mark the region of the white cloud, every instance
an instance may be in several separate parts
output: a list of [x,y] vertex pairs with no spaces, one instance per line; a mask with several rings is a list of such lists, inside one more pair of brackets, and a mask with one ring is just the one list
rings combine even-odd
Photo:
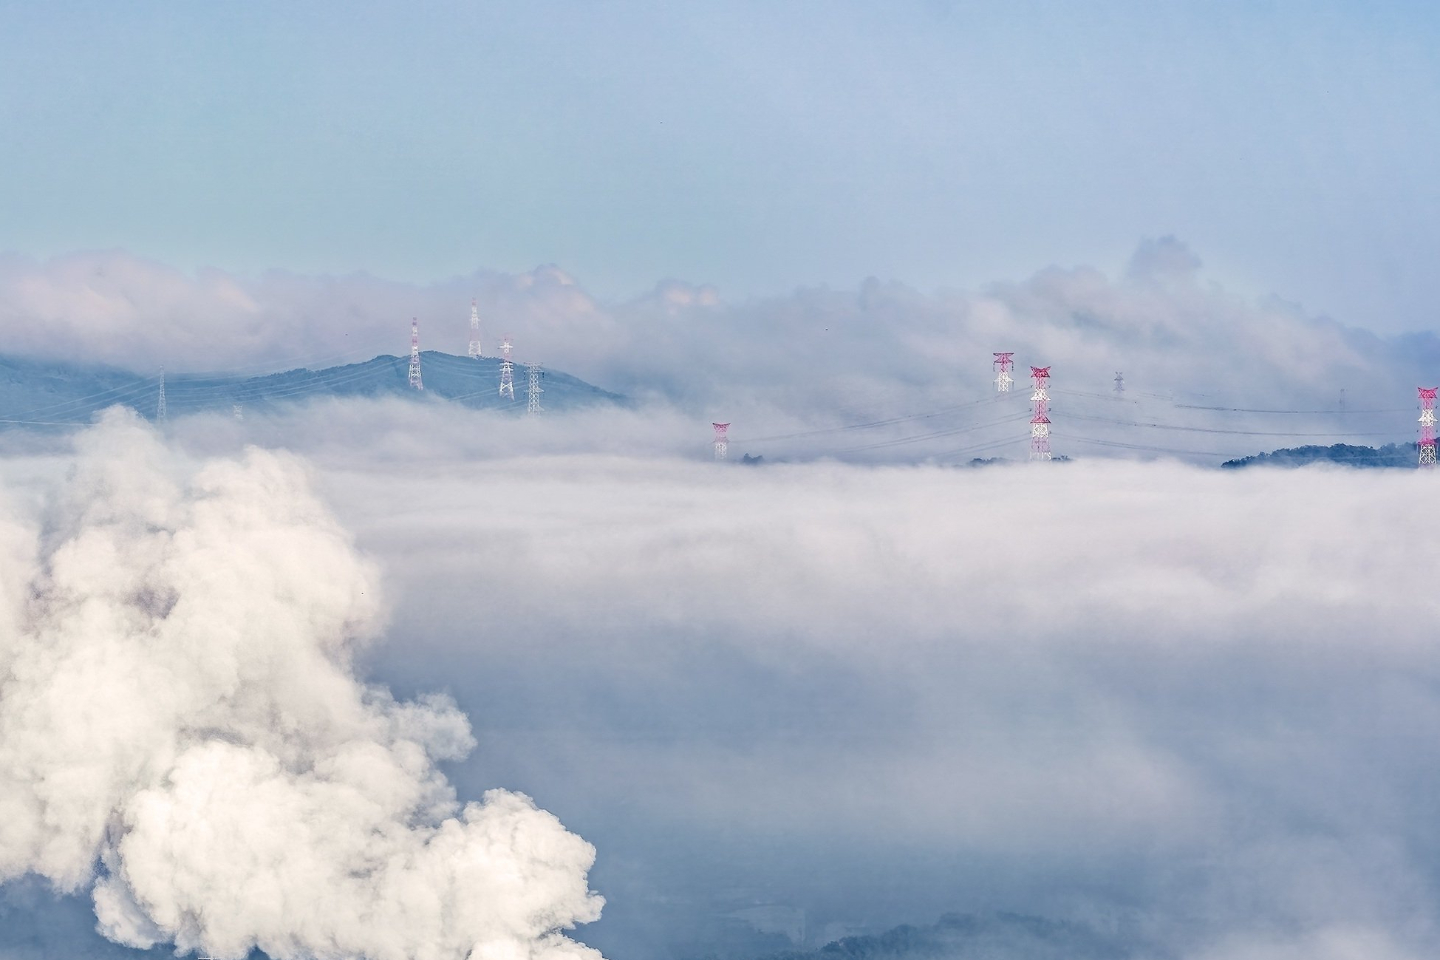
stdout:
[[12,510],[0,540],[6,592],[0,625],[0,879],[36,874],[69,892],[92,888],[100,930],[118,942],[143,948],[159,942],[239,960],[256,947],[274,958],[361,956],[379,960],[598,957],[558,932],[598,916],[601,901],[586,889],[594,849],[522,795],[494,789],[479,802],[461,803],[435,763],[462,758],[474,744],[467,721],[444,696],[397,703],[384,688],[359,683],[351,660],[383,625],[378,574],[311,491],[300,461],[252,448],[239,457],[195,462],[174,455],[132,417],[117,411],[78,438],[72,476],[43,518]]
[[[1440,352],[1431,336],[1388,342],[1274,299],[1253,303],[1208,282],[1196,254],[1172,238],[1142,242],[1126,275],[1114,279],[1088,267],[1047,267],[1025,280],[1000,282],[979,289],[924,294],[898,283],[869,280],[853,290],[805,289],[783,296],[727,303],[714,288],[670,280],[631,302],[601,303],[554,265],[514,276],[481,271],[419,287],[366,276],[303,276],[276,271],[246,278],[212,270],[190,275],[118,252],[81,254],[40,262],[13,257],[0,261],[0,323],[12,352],[122,364],[152,373],[161,363],[177,369],[266,371],[296,365],[318,366],[408,348],[408,319],[419,316],[423,347],[463,354],[469,337],[469,300],[478,297],[488,347],[510,332],[521,356],[626,393],[678,403],[688,411],[740,421],[781,409],[809,423],[834,423],[923,409],[987,391],[992,351],[1014,350],[1023,380],[1026,364],[1052,365],[1057,390],[1108,393],[1115,370],[1124,371],[1134,400],[1153,394],[1227,406],[1332,409],[1344,388],[1352,409],[1410,403],[1414,385],[1435,378]],[[1057,395],[1057,405],[1078,408],[1089,401]]]
[[570,278],[554,267],[540,267],[528,274],[504,275],[481,272],[422,288],[359,274],[344,276],[302,276],[275,270],[248,278],[210,269],[191,274],[118,251],[71,254],[42,262],[14,256],[0,258],[0,327],[7,331],[7,353],[117,365],[149,373],[164,365],[173,370],[268,372],[300,366],[316,367],[409,350],[410,318],[420,318],[423,348],[465,354],[468,342],[470,298],[479,296],[483,306],[482,335],[492,355],[505,332],[515,333],[519,358],[531,360],[542,346],[562,341],[575,328],[601,339],[611,321]]
[[1216,947],[1202,951],[1192,960],[1418,960],[1427,955],[1405,947],[1381,930],[1336,925],[1296,938],[1287,938],[1275,935],[1232,939]]

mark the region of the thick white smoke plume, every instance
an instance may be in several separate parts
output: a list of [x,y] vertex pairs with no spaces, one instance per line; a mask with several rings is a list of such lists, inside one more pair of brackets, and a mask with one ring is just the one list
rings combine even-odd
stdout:
[[24,508],[5,510],[0,550],[0,880],[35,874],[72,893],[91,886],[101,932],[133,947],[172,942],[177,949],[239,959],[256,947],[275,958],[354,957],[395,960],[599,958],[558,931],[598,918],[602,900],[587,889],[594,849],[523,795],[497,790],[463,806],[435,763],[463,757],[474,744],[466,718],[443,696],[405,703],[357,680],[350,663],[357,644],[375,635],[382,616],[375,570],[309,489],[304,469],[292,458],[252,449],[239,458],[184,464],[132,417],[114,410],[78,441],[77,463],[62,494],[27,522]]

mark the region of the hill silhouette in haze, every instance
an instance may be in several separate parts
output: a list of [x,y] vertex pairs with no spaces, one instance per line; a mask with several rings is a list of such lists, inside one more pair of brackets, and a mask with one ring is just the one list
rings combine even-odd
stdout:
[[[362,362],[313,370],[302,368],[259,376],[216,374],[172,374],[165,377],[167,412],[170,417],[209,411],[230,412],[237,404],[246,413],[321,397],[400,397],[417,401],[450,401],[472,409],[526,410],[527,371],[522,364],[514,364],[515,399],[499,396],[501,359],[461,357],[427,350],[421,354],[424,391],[415,391],[408,383],[409,358],[384,355]],[[99,410],[117,404],[129,406],[148,419],[156,418],[161,378],[105,366],[70,364],[0,355],[0,426],[57,426],[88,422]],[[547,411],[561,412],[596,405],[626,403],[626,398],[559,371],[544,370],[541,402]]]
[[1282,448],[1271,452],[1225,461],[1221,468],[1233,469],[1257,466],[1295,467],[1320,462],[1327,462],[1362,468],[1415,468],[1417,464],[1417,452],[1414,444],[1388,444],[1378,448],[1338,443],[1329,446],[1311,445],[1293,448]]
[[900,926],[878,935],[847,937],[813,950],[787,952],[773,955],[765,960],[954,960],[1130,960],[1138,955],[1137,945],[1123,937],[1103,933],[1085,925],[1010,913],[1002,913],[986,916],[948,914],[931,926]]

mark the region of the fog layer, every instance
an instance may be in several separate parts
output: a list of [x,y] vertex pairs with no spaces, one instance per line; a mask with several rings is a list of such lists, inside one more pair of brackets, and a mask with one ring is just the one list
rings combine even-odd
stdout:
[[[1440,945],[1434,733],[1440,720],[1440,657],[1433,642],[1435,541],[1413,530],[1434,478],[1420,471],[1213,471],[1171,463],[1086,462],[982,467],[713,464],[664,452],[684,424],[659,420],[651,453],[604,453],[599,420],[553,421],[522,454],[504,452],[524,425],[421,419],[402,429],[404,407],[316,407],[279,422],[306,458],[231,449],[261,422],[182,420],[165,443],[119,418],[53,456],[13,455],[4,464],[12,495],[5,712],[7,868],[83,889],[99,856],[102,929],[132,944],[162,940],[234,954],[250,943],[287,957],[365,930],[384,957],[471,942],[420,911],[402,916],[397,886],[455,830],[529,878],[497,893],[484,870],[454,888],[481,892],[465,936],[539,952],[580,950],[548,932],[595,915],[584,884],[592,849],[515,794],[459,808],[432,763],[442,759],[462,798],[498,788],[522,791],[595,844],[594,887],[608,899],[606,917],[578,934],[613,957],[750,956],[958,912],[1012,911],[1083,923],[1135,945],[1137,956],[1216,960],[1428,958]],[[312,913],[292,928],[217,899],[244,865]],[[380,628],[373,591],[382,582],[393,608],[383,644],[354,646]],[[292,865],[312,842],[325,883],[292,881]],[[234,826],[235,846],[184,844],[213,822]],[[371,865],[362,882],[324,871],[354,855]],[[278,847],[268,828],[292,820],[317,826]],[[348,679],[351,650],[358,674],[395,691],[400,701]],[[590,453],[560,454],[567,429],[585,435]],[[438,688],[472,721],[477,748],[463,760],[468,728]],[[289,814],[245,819],[274,801]],[[522,833],[487,831],[512,816]]]
[[505,782],[531,792],[599,845],[596,880],[613,905],[591,939],[614,954],[703,953],[718,916],[808,942],[957,911],[1011,910],[1074,919],[1122,931],[1170,956],[1238,957],[1337,956],[1425,956],[1436,944],[1435,726],[1440,720],[1440,657],[1432,640],[1434,539],[1407,534],[1415,504],[1430,495],[1429,475],[1332,470],[1217,472],[1171,464],[1078,463],[973,469],[852,467],[824,464],[747,468],[652,458],[546,456],[459,463],[440,456],[395,469],[338,458],[323,464],[324,487],[396,584],[396,636],[370,663],[401,689],[446,682],[481,731],[476,763],[456,772],[461,783]]

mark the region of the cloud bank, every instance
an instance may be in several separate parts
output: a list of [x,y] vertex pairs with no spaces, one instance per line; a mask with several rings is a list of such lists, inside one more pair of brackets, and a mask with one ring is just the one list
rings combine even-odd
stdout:
[[196,462],[173,453],[129,414],[114,410],[76,441],[70,479],[43,510],[31,510],[33,485],[7,470],[14,501],[0,517],[0,880],[37,875],[65,892],[91,891],[101,933],[119,943],[142,948],[161,943],[235,960],[258,948],[273,958],[358,957],[393,960],[597,958],[560,931],[597,918],[601,902],[586,885],[595,850],[522,794],[490,789],[482,801],[462,803],[435,764],[462,759],[474,745],[468,722],[449,699],[431,694],[403,702],[357,679],[352,660],[384,623],[377,572],[312,493],[303,467],[291,457],[250,449],[240,456]]
[[[366,278],[147,278],[145,263],[105,286],[96,318],[73,321],[111,257],[6,265],[8,326],[44,315],[59,340],[118,359],[170,348],[194,368],[277,363],[284,349],[379,351],[410,314],[453,316],[456,353],[477,285],[488,329],[509,329],[544,361],[657,403],[637,409],[520,421],[394,402],[319,403],[241,422],[205,415],[173,422],[169,449],[114,421],[80,441],[82,467],[64,502],[32,517],[24,476],[55,469],[44,457],[11,458],[10,635],[38,661],[73,646],[75,661],[13,672],[96,692],[98,707],[67,713],[75,696],[14,708],[17,799],[0,837],[7,877],[31,871],[74,890],[102,863],[95,896],[105,932],[127,943],[341,954],[365,930],[378,955],[582,951],[557,932],[596,915],[585,884],[591,849],[510,793],[462,806],[435,768],[441,760],[464,796],[504,783],[535,797],[601,848],[595,879],[612,904],[585,938],[608,953],[643,959],[707,954],[735,926],[816,946],[826,937],[959,911],[1014,910],[1104,927],[1166,958],[1431,957],[1440,946],[1440,837],[1432,827],[1437,660],[1429,637],[1434,544],[1410,531],[1430,477],[1319,470],[1218,474],[1166,463],[974,470],[774,462],[755,424],[776,434],[990,398],[990,351],[1055,366],[1057,445],[1110,415],[1122,444],[1161,406],[1262,407],[1185,413],[1199,444],[1239,425],[1247,452],[1283,444],[1279,431],[1342,430],[1333,410],[1345,386],[1352,418],[1375,406],[1406,440],[1413,384],[1433,382],[1433,339],[1382,340],[1278,301],[1251,303],[1206,281],[1194,253],[1169,240],[1143,244],[1123,277],[1060,267],[976,291],[923,294],[890,282],[730,304],[711,289],[673,281],[628,304],[601,304],[553,267],[519,277],[478,275],[420,289]],[[382,566],[397,609],[390,645],[363,646],[378,627],[377,579],[283,456],[237,452],[246,441],[303,452],[341,523]],[[222,657],[175,680],[180,623],[213,605]],[[764,452],[773,464],[754,471],[701,463],[708,417],[737,420],[735,452]],[[209,898],[235,881],[219,866],[255,856],[276,880],[251,892],[237,924]],[[513,861],[537,904],[440,865],[470,858]],[[420,872],[447,889],[484,890],[473,927],[408,889]],[[126,683],[115,704],[163,689],[127,732],[106,730],[108,677]],[[257,611],[224,591],[278,560],[282,571]],[[286,813],[255,841],[233,803],[258,797]],[[165,838],[204,834],[211,822],[228,825],[199,864]],[[78,782],[41,776],[52,726]],[[253,635],[269,620],[293,643],[287,655]],[[442,687],[476,723],[476,748],[454,707],[424,694]],[[268,894],[296,890],[305,910],[291,915]],[[144,297],[172,289],[163,324]],[[1101,396],[1123,368],[1131,397]],[[512,821],[535,843],[496,839]],[[287,856],[296,842],[313,844],[315,862]],[[354,682],[371,675],[402,700]],[[180,879],[157,888],[151,865]],[[306,832],[340,810],[346,823]],[[81,651],[79,637],[119,638]]]
[[[746,956],[959,912],[1014,911],[1090,926],[1150,957],[1207,960],[1432,956],[1440,945],[1440,836],[1433,827],[1440,663],[1431,640],[1433,540],[1403,535],[1433,479],[1419,472],[1210,471],[1169,463],[1098,462],[976,470],[807,463],[748,468],[676,458],[660,443],[645,455],[563,452],[597,422],[546,420],[520,456],[493,421],[406,420],[411,406],[302,407],[276,429],[309,458],[308,476],[289,455],[239,452],[252,421],[177,421],[167,446],[121,418],[79,439],[78,468],[59,502],[36,511],[73,456],[16,452],[4,460],[9,515],[3,724],[6,876],[32,872],[81,890],[98,858],[103,929],[128,943],[337,956],[363,931],[376,957],[454,949],[576,951],[556,931],[595,916],[585,878],[592,850],[514,794],[493,795],[472,821],[433,767],[447,756],[450,779],[465,797],[502,783],[535,798],[599,847],[593,880],[611,901],[584,939],[612,956]],[[408,886],[422,869],[432,891],[475,891],[473,927],[447,929]],[[363,644],[380,623],[373,590],[382,579],[395,606],[387,644]],[[478,877],[438,867],[471,859],[488,866]],[[476,726],[470,729],[433,690],[445,689]]]
[[603,878],[614,916],[598,925],[593,943],[632,956],[705,955],[717,919],[788,908],[810,935],[930,921],[945,911],[1038,913],[1119,931],[1158,957],[1429,956],[1440,943],[1440,848],[1431,799],[1440,785],[1432,733],[1440,719],[1440,658],[1432,641],[1434,540],[1401,535],[1432,477],[1333,470],[1217,472],[1171,464],[1092,463],[979,470],[798,464],[745,470],[657,457],[534,456],[459,462],[446,453],[394,465],[336,446],[317,459],[323,489],[395,581],[399,645],[377,649],[371,667],[403,690],[445,681],[480,729],[479,767],[457,770],[458,781],[500,773],[579,825],[610,860]]
[[0,260],[0,317],[13,352],[115,363],[145,370],[255,370],[330,363],[408,350],[408,319],[418,315],[425,348],[465,353],[470,299],[478,297],[488,349],[506,332],[514,335],[519,355],[643,398],[660,398],[695,412],[742,419],[751,409],[789,410],[808,420],[840,420],[939,403],[987,389],[992,351],[1015,350],[1019,364],[1053,365],[1056,388],[1108,392],[1116,369],[1125,372],[1131,392],[1251,407],[1334,408],[1344,388],[1352,409],[1411,401],[1414,383],[1434,379],[1440,345],[1429,333],[1385,340],[1274,298],[1256,302],[1227,291],[1206,276],[1196,254],[1173,237],[1141,242],[1125,274],[1114,278],[1085,266],[1045,268],[1025,280],[997,282],[975,290],[922,293],[897,282],[869,280],[852,290],[800,289],[789,295],[730,302],[712,287],[671,280],[628,302],[602,302],[554,265],[515,275],[481,271],[419,287],[362,275],[323,277],[278,272],[243,277],[212,269],[191,275],[119,252],[78,254],[42,262],[12,256]]

